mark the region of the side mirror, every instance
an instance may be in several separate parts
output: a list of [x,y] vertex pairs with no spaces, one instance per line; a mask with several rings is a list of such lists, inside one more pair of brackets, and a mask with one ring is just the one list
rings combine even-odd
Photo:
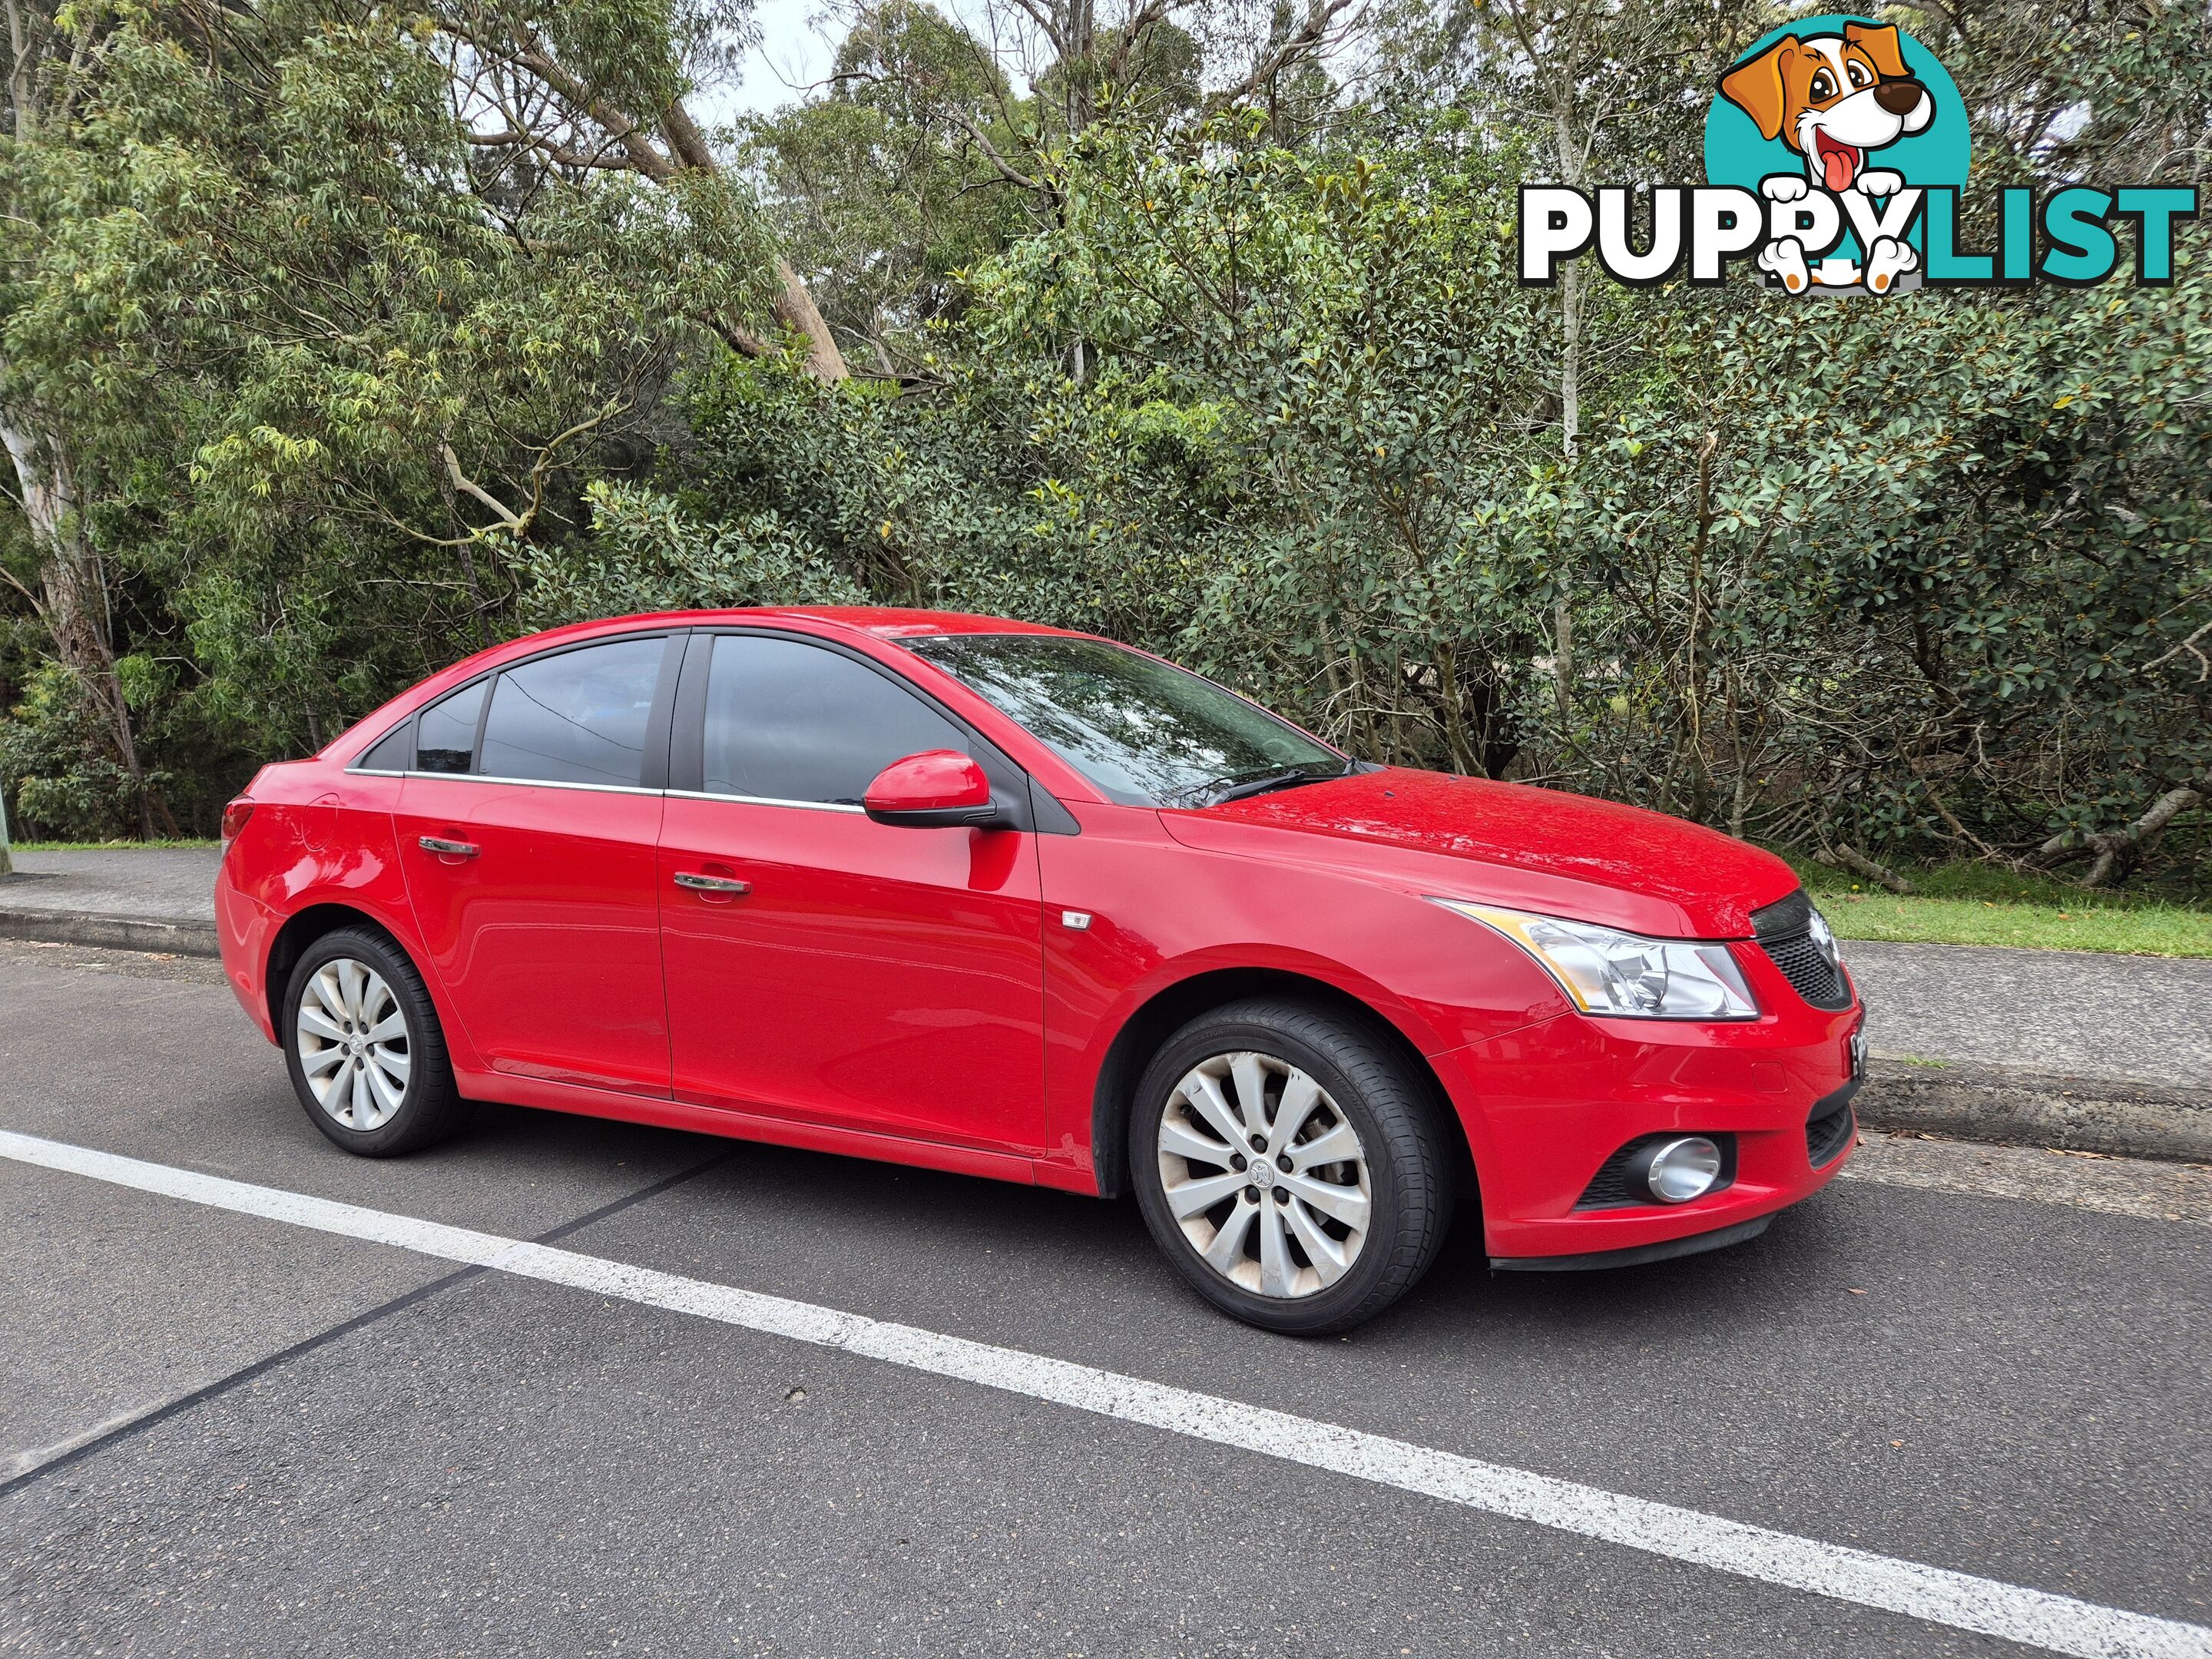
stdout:
[[895,762],[879,773],[868,787],[862,800],[868,817],[888,825],[918,828],[988,827],[1000,817],[986,774],[974,758],[952,750],[919,752]]

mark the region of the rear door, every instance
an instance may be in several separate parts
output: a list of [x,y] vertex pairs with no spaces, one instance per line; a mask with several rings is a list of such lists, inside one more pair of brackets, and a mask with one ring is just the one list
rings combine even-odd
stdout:
[[397,817],[409,891],[431,963],[473,1043],[495,1072],[665,1097],[669,1090],[669,1048],[659,955],[656,848],[662,817],[670,711],[683,635],[663,633],[596,641],[528,659],[453,693],[417,718],[415,763],[403,786]]
[[976,755],[1000,793],[1027,804],[1027,778],[1004,757],[884,667],[822,642],[766,633],[695,635],[684,676],[659,873],[676,1098],[980,1148],[1035,1152],[1042,1141],[1042,918],[1035,837],[1025,829],[910,829],[877,824],[859,805],[867,782],[889,763],[919,750],[950,748]]

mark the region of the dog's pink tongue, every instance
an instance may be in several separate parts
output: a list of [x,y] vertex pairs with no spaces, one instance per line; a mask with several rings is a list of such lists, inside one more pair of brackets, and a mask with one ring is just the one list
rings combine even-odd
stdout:
[[1821,159],[1824,169],[1826,187],[1831,193],[1840,193],[1850,186],[1853,179],[1852,152],[1844,149],[1827,149],[1824,147]]

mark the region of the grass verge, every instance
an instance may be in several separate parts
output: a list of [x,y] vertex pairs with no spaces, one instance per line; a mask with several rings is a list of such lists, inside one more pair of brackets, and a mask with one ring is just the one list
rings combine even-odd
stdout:
[[102,842],[23,842],[12,843],[12,851],[18,854],[33,853],[117,850],[131,851],[150,848],[172,848],[212,849],[221,847],[218,840],[185,838],[153,841],[118,840]]
[[1911,896],[1895,895],[1817,864],[1792,860],[1840,939],[1978,945],[2212,958],[2212,900],[2194,892],[2094,892],[2065,883],[1969,864],[1903,872],[1917,888]]

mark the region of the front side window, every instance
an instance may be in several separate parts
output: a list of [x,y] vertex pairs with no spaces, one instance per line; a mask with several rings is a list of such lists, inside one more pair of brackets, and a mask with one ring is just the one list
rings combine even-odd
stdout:
[[1049,635],[975,635],[911,638],[901,643],[957,677],[1058,753],[1114,801],[1133,805],[1189,807],[1345,774],[1351,762],[1243,697],[1163,661],[1106,641]]
[[707,685],[703,740],[703,788],[707,793],[769,800],[858,805],[870,781],[890,763],[925,750],[971,750],[963,730],[884,674],[837,652],[797,641],[751,635],[716,637]]
[[481,774],[490,778],[632,787],[641,782],[647,728],[665,641],[659,637],[619,640],[560,653],[514,667],[499,675],[484,730]]
[[479,720],[489,681],[479,681],[451,694],[421,714],[416,724],[416,738],[414,770],[437,773],[467,773],[471,769],[476,746]]

